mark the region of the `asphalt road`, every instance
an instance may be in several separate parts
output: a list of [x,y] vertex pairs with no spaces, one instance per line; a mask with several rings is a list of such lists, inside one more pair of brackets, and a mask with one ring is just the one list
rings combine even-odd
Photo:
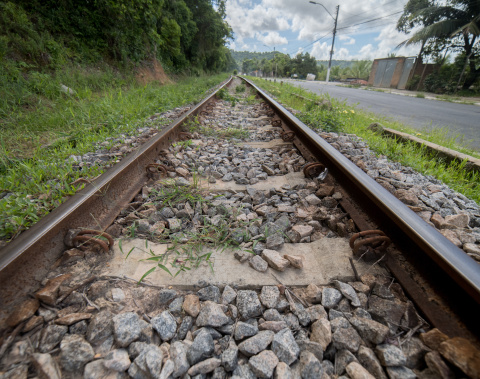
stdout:
[[450,136],[455,137],[460,145],[480,151],[480,106],[441,101],[366,90],[358,88],[352,88],[319,82],[288,81],[293,84],[318,94],[328,93],[332,97],[344,100],[351,105],[356,105],[360,108],[384,116],[388,119],[398,121],[421,132],[444,128]]

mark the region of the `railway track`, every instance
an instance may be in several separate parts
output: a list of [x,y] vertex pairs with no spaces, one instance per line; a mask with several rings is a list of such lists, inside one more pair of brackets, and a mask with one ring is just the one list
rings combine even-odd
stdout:
[[216,93],[212,94],[22,235],[0,252],[2,370],[8,375],[64,376],[96,378],[102,375],[144,377],[174,377],[202,375],[245,377],[295,376],[310,377],[336,377],[346,373],[354,379],[367,371],[375,377],[392,377],[479,375],[477,342],[480,289],[480,266],[473,260],[278,103],[249,82],[234,78]]

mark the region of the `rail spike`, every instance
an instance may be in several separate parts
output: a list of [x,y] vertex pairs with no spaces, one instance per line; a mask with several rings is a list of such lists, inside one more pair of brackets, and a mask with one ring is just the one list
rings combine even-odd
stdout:
[[304,176],[307,178],[311,178],[312,179],[317,177],[323,172],[327,169],[325,167],[322,163],[316,162],[311,162],[313,163],[308,163],[303,169]]
[[[83,250],[86,250],[90,244],[96,244],[102,248],[106,253],[113,247],[114,243],[112,236],[105,232],[91,229],[86,229],[78,232],[76,236],[72,240],[74,246]],[[105,237],[108,243],[101,239],[98,237]]]
[[292,142],[295,138],[295,132],[291,131],[286,131],[281,134],[281,137],[284,142]]
[[[367,230],[355,234],[350,238],[349,244],[352,249],[354,255],[359,255],[361,251],[364,251],[370,249],[377,253],[385,250],[391,243],[390,237],[386,236],[384,232],[380,230]],[[364,238],[367,236],[372,236],[374,237]]]
[[192,134],[188,132],[180,132],[179,135],[179,140],[181,141],[185,141],[189,140],[193,138]]
[[146,166],[147,177],[149,178],[153,178],[153,175],[158,172],[161,172],[161,176],[164,177],[168,176],[167,175],[168,169],[165,165],[156,163],[151,163]]

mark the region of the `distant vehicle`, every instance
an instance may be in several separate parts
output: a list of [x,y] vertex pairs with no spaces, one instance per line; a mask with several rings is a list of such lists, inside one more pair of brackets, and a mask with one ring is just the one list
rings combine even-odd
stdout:
[[308,73],[310,74],[307,74],[306,79],[308,81],[314,81],[316,77],[316,75],[312,74]]

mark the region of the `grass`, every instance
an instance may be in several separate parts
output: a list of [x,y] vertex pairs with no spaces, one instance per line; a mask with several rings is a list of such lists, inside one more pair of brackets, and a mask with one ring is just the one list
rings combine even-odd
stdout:
[[[0,124],[0,240],[9,241],[62,203],[77,190],[71,183],[81,177],[94,178],[115,162],[106,162],[101,166],[86,167],[75,171],[72,156],[77,156],[100,149],[107,150],[113,145],[113,138],[134,134],[139,127],[146,126],[162,128],[163,124],[146,123],[147,116],[198,101],[205,96],[205,92],[227,78],[227,74],[217,76],[179,79],[176,84],[160,85],[153,82],[144,86],[119,80],[111,84],[92,89],[86,84],[83,88],[79,79],[75,96],[60,94],[56,97],[40,96],[34,107],[10,108],[9,112],[4,112]],[[50,143],[50,148],[45,148],[45,143]]]
[[419,98],[425,98],[425,94],[421,92],[420,92],[416,94],[416,97]]
[[[198,268],[202,264],[207,264],[213,272],[214,259],[212,255],[214,250],[222,252],[228,249],[236,249],[240,243],[238,236],[244,241],[250,240],[248,229],[249,224],[256,221],[242,222],[236,220],[242,209],[229,209],[221,205],[216,207],[216,215],[211,218],[203,216],[203,221],[195,223],[192,217],[183,220],[181,230],[177,232],[172,232],[167,229],[161,234],[147,236],[148,240],[159,243],[165,243],[169,245],[164,254],[156,255],[150,250],[144,250],[150,256],[144,260],[156,264],[144,274],[140,281],[156,270],[161,269],[173,276]],[[206,191],[201,188],[198,180],[194,180],[192,186],[176,186],[173,181],[165,180],[161,186],[151,192],[148,201],[153,203],[156,209],[161,209],[165,207],[179,207],[179,205],[186,207],[187,203],[192,210],[196,208],[205,206],[212,207],[211,201],[207,200]],[[134,222],[129,228],[129,237],[133,238],[136,234]],[[175,274],[171,273],[176,270]]]
[[[475,201],[480,204],[480,174],[472,172],[465,172],[463,168],[466,162],[448,164],[443,160],[434,156],[425,149],[413,143],[392,143],[392,139],[380,136],[367,129],[372,122],[380,123],[386,127],[415,135],[421,138],[475,157],[480,158],[480,153],[459,146],[454,138],[448,137],[446,129],[420,133],[397,122],[391,122],[373,113],[367,112],[351,106],[346,105],[346,103],[324,95],[320,97],[305,90],[285,83],[281,85],[255,78],[250,79],[279,99],[284,104],[301,112],[296,116],[313,129],[354,134],[362,138],[376,154],[385,156],[392,160],[413,168],[417,171],[426,175],[430,175],[440,180],[456,191]],[[317,101],[327,99],[332,104],[332,108],[314,106],[313,101]],[[307,102],[299,98],[293,94],[309,98],[312,102]]]
[[445,101],[455,103],[467,104],[471,105],[475,104],[475,101],[471,100],[467,100],[465,99],[467,98],[463,97],[448,95],[437,95],[435,96],[437,100]]
[[196,121],[192,121],[187,127],[189,132],[193,133],[197,132],[203,134],[204,136],[225,139],[244,139],[249,137],[249,131],[241,128],[230,127],[226,128],[216,128],[208,126],[203,125]]

